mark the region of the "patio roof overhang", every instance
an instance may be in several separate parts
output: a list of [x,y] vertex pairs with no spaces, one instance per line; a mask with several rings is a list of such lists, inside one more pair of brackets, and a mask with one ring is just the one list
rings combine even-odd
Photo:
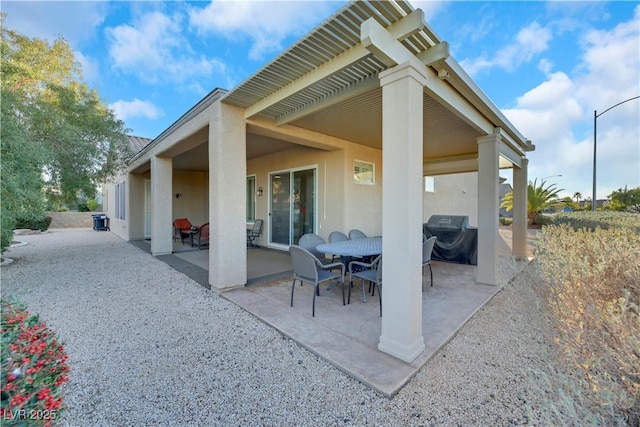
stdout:
[[245,119],[265,119],[276,126],[291,125],[376,148],[382,149],[382,95],[378,75],[405,59],[420,61],[427,71],[423,94],[423,145],[425,174],[434,174],[471,171],[477,170],[477,137],[499,132],[502,138],[500,167],[518,165],[521,158],[534,147],[506,118],[450,55],[448,47],[425,22],[422,10],[414,9],[406,0],[380,2],[358,1],[348,4],[258,72],[227,94],[221,101],[245,109]]

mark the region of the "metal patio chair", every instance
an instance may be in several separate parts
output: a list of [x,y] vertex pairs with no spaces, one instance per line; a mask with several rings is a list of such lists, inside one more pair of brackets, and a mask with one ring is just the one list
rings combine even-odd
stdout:
[[[291,307],[293,307],[293,300],[296,280],[300,280],[302,286],[304,282],[314,285],[312,308],[312,317],[315,317],[315,304],[316,296],[320,296],[320,284],[327,281],[336,280],[341,284],[343,304],[345,306],[344,281],[345,268],[344,264],[338,262],[325,265],[319,259],[306,249],[297,245],[290,245],[289,250],[292,260],[294,271],[291,292]],[[330,270],[340,266],[340,274],[336,273]]]
[[351,261],[349,264],[349,289],[347,303],[350,304],[351,290],[354,278],[360,278],[362,281],[362,288],[363,302],[366,302],[366,299],[364,286],[364,282],[368,281],[373,284],[378,288],[379,299],[380,303],[380,316],[382,316],[381,294],[382,280],[382,255],[378,255],[373,261],[369,263],[358,261]]
[[423,276],[424,274],[424,268],[427,264],[429,266],[430,272],[431,286],[433,286],[433,275],[432,271],[431,258],[434,247],[437,237],[435,236],[428,238],[423,233],[423,254],[422,258]]
[[263,227],[263,219],[255,219],[252,229],[247,229],[247,247],[259,247],[255,244],[255,240],[261,235]]

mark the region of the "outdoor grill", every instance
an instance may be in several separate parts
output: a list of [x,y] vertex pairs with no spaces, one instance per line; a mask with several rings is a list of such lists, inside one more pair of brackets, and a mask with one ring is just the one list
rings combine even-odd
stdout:
[[432,215],[427,222],[423,224],[423,232],[427,237],[436,236],[437,238],[432,254],[432,259],[467,264],[477,265],[477,228],[468,226],[468,216],[454,215]]

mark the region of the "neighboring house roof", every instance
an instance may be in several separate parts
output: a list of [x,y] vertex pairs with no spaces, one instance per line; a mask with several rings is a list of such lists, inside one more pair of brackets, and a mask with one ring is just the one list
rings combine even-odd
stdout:
[[509,192],[512,191],[512,186],[508,183],[501,183],[499,186],[499,197],[502,198]]
[[131,135],[128,135],[129,143],[132,153],[135,155],[141,151],[153,141],[151,138],[140,137]]

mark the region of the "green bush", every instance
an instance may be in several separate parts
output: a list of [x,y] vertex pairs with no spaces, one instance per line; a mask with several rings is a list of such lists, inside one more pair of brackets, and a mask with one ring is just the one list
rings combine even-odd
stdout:
[[86,202],[87,209],[88,208],[91,212],[95,211],[98,205],[98,204],[97,200],[93,199],[91,199]]
[[13,231],[15,227],[15,219],[8,215],[0,215],[1,220],[0,241],[0,250],[3,254],[10,246],[13,239]]
[[82,203],[78,203],[77,208],[78,211],[81,212],[89,212],[90,210],[86,202],[80,202]]
[[564,224],[545,227],[538,237],[534,267],[538,278],[539,289],[551,312],[557,333],[555,341],[560,355],[550,376],[560,397],[549,409],[549,423],[555,425],[572,425],[583,423],[593,425],[640,425],[640,262],[640,215],[629,216],[619,213],[592,213],[577,218],[573,213],[571,220]]
[[499,217],[499,223],[502,225],[510,225],[513,223],[513,219],[509,217]]
[[52,220],[51,216],[41,216],[39,217],[20,217],[16,218],[15,229],[25,229],[45,231],[48,230]]

